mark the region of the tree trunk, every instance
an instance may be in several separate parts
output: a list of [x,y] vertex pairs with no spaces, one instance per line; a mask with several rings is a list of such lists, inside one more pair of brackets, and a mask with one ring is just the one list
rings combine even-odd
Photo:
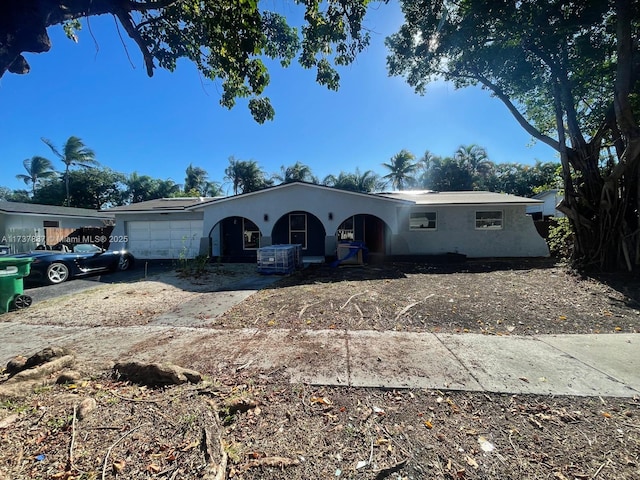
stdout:
[[588,152],[568,151],[568,162],[573,170],[573,175],[565,175],[565,199],[563,211],[567,214],[575,232],[574,261],[579,265],[586,268],[596,268],[607,271],[622,269],[630,271],[637,269],[640,265],[640,222],[638,210],[640,199],[640,150],[633,141],[625,150],[624,158],[620,159],[613,172],[602,180],[596,165],[582,161],[587,158]]

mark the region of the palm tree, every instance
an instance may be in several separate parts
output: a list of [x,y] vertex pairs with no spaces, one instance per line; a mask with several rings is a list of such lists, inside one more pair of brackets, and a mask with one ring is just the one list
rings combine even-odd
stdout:
[[382,187],[379,177],[376,173],[371,170],[368,170],[361,174],[359,168],[356,168],[354,175],[354,178],[358,193],[359,192],[366,193],[370,193],[377,190]]
[[437,174],[438,169],[441,168],[442,162],[442,158],[427,150],[423,156],[418,160],[418,169],[421,170],[417,183],[423,188],[431,188],[430,186],[432,177]]
[[27,186],[30,182],[32,186],[32,195],[35,195],[37,183],[40,179],[53,177],[57,174],[53,169],[51,161],[46,158],[39,156],[33,156],[32,158],[23,160],[23,165],[28,174],[20,174],[16,175],[16,179],[23,180]]
[[338,189],[356,192],[358,191],[358,187],[354,173],[346,173],[341,171],[338,176],[332,174],[328,175],[323,179],[322,184],[328,186]]
[[273,178],[283,183],[290,183],[298,181],[303,182],[318,183],[318,179],[313,175],[310,167],[298,161],[293,165],[288,167],[281,166],[281,174],[273,175]]
[[55,147],[51,141],[45,138],[41,139],[65,165],[65,170],[64,174],[66,193],[66,206],[70,206],[69,173],[70,166],[78,166],[84,168],[89,168],[100,165],[95,159],[95,153],[84,144],[80,138],[74,136],[70,136],[63,146],[62,153]]
[[454,158],[458,163],[460,167],[468,171],[474,181],[474,188],[480,188],[484,187],[486,180],[490,176],[494,169],[494,165],[489,159],[486,150],[478,145],[473,144],[468,146],[460,146],[454,155]]
[[214,181],[207,181],[204,186],[204,190],[202,192],[203,196],[211,197],[222,196],[224,192],[223,191],[219,183]]
[[225,170],[225,175],[224,179],[232,183],[234,195],[256,191],[274,184],[272,180],[267,180],[264,173],[255,160],[243,161],[245,160],[237,160],[232,155],[229,159],[229,165]]
[[157,180],[155,180],[151,177],[147,175],[140,176],[137,172],[134,172],[128,176],[125,181],[126,188],[124,194],[127,202],[132,203],[137,203],[155,198],[154,194],[157,189]]
[[241,188],[242,178],[243,164],[242,166],[243,161],[235,159],[232,155],[229,159],[229,166],[225,168],[225,174],[224,179],[232,183],[233,194],[236,196]]
[[336,176],[332,174],[328,175],[323,179],[322,184],[328,186],[338,189],[362,193],[370,193],[380,189],[382,185],[377,174],[371,170],[368,170],[363,173],[357,167],[354,173],[346,173],[342,171]]
[[402,190],[407,186],[409,186],[415,183],[413,176],[418,167],[414,161],[416,156],[407,150],[403,149],[391,158],[389,163],[383,163],[382,166],[389,170],[388,174],[383,176],[382,178],[387,179],[387,183],[390,183],[393,189]]
[[180,185],[176,183],[170,179],[164,180],[157,180],[156,189],[156,193],[154,198],[163,198],[180,197],[181,193]]
[[184,187],[183,187],[185,192],[192,190],[197,190],[202,196],[207,186],[207,182],[208,172],[200,167],[195,167],[190,163],[186,170],[186,175]]

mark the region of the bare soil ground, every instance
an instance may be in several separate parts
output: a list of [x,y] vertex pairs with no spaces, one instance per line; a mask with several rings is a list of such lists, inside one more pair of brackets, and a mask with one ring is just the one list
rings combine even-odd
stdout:
[[[42,386],[23,398],[0,398],[0,479],[195,479],[199,478],[276,479],[478,479],[483,478],[640,479],[640,399],[504,395],[422,390],[397,390],[321,387],[290,383],[282,371],[262,371],[200,360],[206,383],[154,389],[115,379],[107,372],[96,372],[73,384]],[[547,262],[469,262],[458,265],[394,265],[339,268],[317,267],[281,279],[278,284],[255,295],[211,323],[215,327],[395,329],[500,334],[640,332],[639,279],[581,277],[559,265]],[[0,321],[102,323],[122,325],[141,324],[179,303],[208,293],[216,280],[221,287],[247,273],[229,268],[192,283],[176,276],[160,277],[135,284],[106,286],[82,294],[72,302],[63,298],[2,317]],[[218,478],[210,468],[212,445],[221,444],[227,463]],[[80,321],[80,311],[109,302],[99,318]],[[80,420],[77,409],[87,397],[96,400],[96,409]],[[112,313],[125,301],[126,313]]]
[[510,335],[640,332],[640,279],[622,275],[589,277],[578,274],[548,259],[505,261],[470,260],[459,264],[429,264],[399,263],[376,266],[331,268],[327,265],[316,265],[285,278],[272,288],[261,291],[213,322],[214,327],[276,327],[280,328],[393,330]]

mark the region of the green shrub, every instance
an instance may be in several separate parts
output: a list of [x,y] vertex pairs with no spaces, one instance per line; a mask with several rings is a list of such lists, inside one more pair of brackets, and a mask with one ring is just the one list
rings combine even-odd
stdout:
[[191,277],[199,277],[204,275],[208,273],[208,268],[210,261],[209,256],[205,255],[199,255],[193,259],[181,258],[179,259],[177,269],[181,275]]
[[568,218],[564,217],[559,217],[551,220],[548,237],[547,240],[551,255],[557,258],[565,260],[571,259],[573,251],[574,236],[572,228]]

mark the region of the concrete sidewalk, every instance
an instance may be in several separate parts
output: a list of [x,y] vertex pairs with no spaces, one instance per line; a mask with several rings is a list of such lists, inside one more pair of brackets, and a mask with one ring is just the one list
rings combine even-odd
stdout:
[[268,370],[285,369],[293,381],[321,385],[398,388],[420,388],[508,393],[631,397],[640,394],[640,335],[625,334],[537,336],[533,337],[364,331],[259,329],[223,330],[189,326],[189,315],[174,314],[150,325],[134,327],[70,327],[27,325],[11,322],[0,323],[0,362],[5,362],[17,354],[27,355],[47,346],[60,345],[74,349],[80,362],[98,368],[109,368],[119,359],[171,362],[196,369],[205,364]]

